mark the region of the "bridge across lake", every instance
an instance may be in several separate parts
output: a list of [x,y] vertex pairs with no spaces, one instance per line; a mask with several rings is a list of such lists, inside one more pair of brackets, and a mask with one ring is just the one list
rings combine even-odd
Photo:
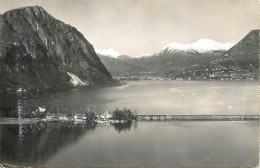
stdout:
[[135,116],[137,120],[257,120],[259,119],[259,115],[177,115],[159,114],[137,114]]

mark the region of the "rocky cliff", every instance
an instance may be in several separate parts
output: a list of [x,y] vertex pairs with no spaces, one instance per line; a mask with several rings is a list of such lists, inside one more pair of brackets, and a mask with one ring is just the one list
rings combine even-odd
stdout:
[[77,29],[56,19],[49,14],[40,6],[33,6],[12,10],[0,15],[0,89],[15,88],[21,87],[30,88],[59,88],[68,87],[73,85],[72,81],[77,79],[72,79],[75,75],[85,85],[92,85],[97,86],[110,85],[113,81],[112,77],[95,52],[93,47]]

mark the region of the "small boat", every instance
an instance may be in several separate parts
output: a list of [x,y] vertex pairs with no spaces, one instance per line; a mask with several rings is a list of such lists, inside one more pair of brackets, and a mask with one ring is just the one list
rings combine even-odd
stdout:
[[124,120],[121,121],[119,120],[112,120],[111,123],[120,123]]
[[97,119],[99,120],[96,120],[97,125],[98,124],[102,124],[111,123],[111,120],[103,120]]

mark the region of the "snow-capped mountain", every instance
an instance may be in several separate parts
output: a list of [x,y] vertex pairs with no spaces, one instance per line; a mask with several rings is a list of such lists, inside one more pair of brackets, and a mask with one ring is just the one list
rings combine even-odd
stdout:
[[166,50],[177,51],[193,51],[202,53],[207,52],[219,50],[227,50],[234,46],[234,43],[220,43],[210,39],[202,39],[190,44],[175,43],[177,42],[175,42],[171,43],[165,46],[162,50]]
[[101,60],[111,73],[115,76],[123,76],[127,74],[136,75],[141,75],[145,73],[154,74],[162,74],[167,73],[171,71],[175,71],[178,72],[185,68],[196,65],[204,64],[212,60],[217,58],[223,54],[235,44],[231,43],[221,43],[208,39],[202,39],[190,44],[171,43],[161,49],[157,52],[153,53],[143,54],[131,59],[121,59],[118,55],[116,59],[109,57],[100,55]]
[[[239,42],[231,48],[223,53],[220,57],[217,58],[205,63],[198,66],[192,66],[185,69],[180,73],[172,72],[169,75],[175,78],[194,79],[198,80],[203,79],[219,80],[222,79],[228,80],[241,79],[259,79],[259,45],[260,37],[259,30],[252,30]],[[193,73],[199,71],[201,73]],[[225,70],[228,69],[228,72]]]
[[[155,53],[152,53],[142,54],[135,57],[136,58],[148,57],[161,55],[163,53],[167,53],[186,52],[191,52],[206,53],[214,51],[226,51],[230,49],[230,48],[234,46],[234,43],[220,43],[210,39],[202,39],[195,42],[189,44],[185,44],[174,42],[169,44],[164,47],[159,51]],[[96,53],[97,53],[104,56],[109,56],[114,58],[118,58],[123,54],[121,54],[114,50],[110,48],[110,49],[101,50],[97,49],[95,49]]]
[[232,43],[220,43],[210,39],[202,39],[195,42],[189,44],[185,44],[174,42],[169,44],[164,47],[159,51],[153,54],[151,53],[147,54],[143,54],[136,57],[137,58],[145,57],[158,56],[166,53],[171,54],[179,52],[191,52],[206,53],[216,51],[226,51],[228,50],[236,44]]
[[115,58],[119,58],[117,57],[123,54],[121,54],[110,48],[110,49],[101,50],[97,49],[95,49],[96,53],[104,56],[109,56]]
[[135,58],[148,57],[153,56],[155,54],[153,53],[150,53],[146,54],[142,54],[135,57]]
[[[140,55],[136,57],[127,59],[120,59],[120,56],[116,58],[105,56],[99,56],[102,62],[113,76],[119,76],[124,77],[128,76],[139,77],[156,76],[164,74],[175,78],[179,77],[187,80],[189,76],[192,79],[204,79],[205,76],[200,76],[209,73],[208,70],[213,71],[212,68],[218,66],[218,67],[229,66],[226,68],[229,68],[236,64],[234,71],[239,71],[234,74],[241,74],[243,77],[244,70],[248,70],[248,76],[255,78],[257,73],[255,71],[259,65],[258,57],[259,53],[258,51],[259,45],[259,30],[251,32],[243,41],[235,45],[232,43],[221,43],[208,39],[202,39],[190,44],[170,43],[159,51],[154,53]],[[230,63],[233,59],[233,64],[232,66]],[[204,69],[205,73],[201,73]],[[242,67],[240,70],[238,66]],[[241,60],[237,59],[241,57]]]

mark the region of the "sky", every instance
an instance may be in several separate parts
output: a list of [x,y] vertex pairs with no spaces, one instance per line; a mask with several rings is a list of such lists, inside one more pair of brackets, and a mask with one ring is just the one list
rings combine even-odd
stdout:
[[231,42],[236,43],[242,39],[250,30],[259,29],[259,16],[260,6],[258,0],[0,0],[0,13],[16,8],[36,5],[41,6],[49,13],[58,19],[77,28],[96,49],[103,50],[111,48],[120,53],[131,56],[136,56],[147,53],[153,53],[158,51],[168,44],[173,42],[184,43],[191,43],[203,38],[211,39],[220,42]]

